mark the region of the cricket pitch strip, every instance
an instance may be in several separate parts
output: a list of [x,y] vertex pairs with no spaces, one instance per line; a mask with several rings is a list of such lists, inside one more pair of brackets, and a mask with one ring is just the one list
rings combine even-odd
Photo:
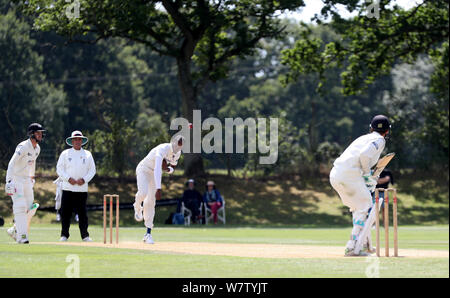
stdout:
[[[147,244],[140,242],[130,242],[124,241],[117,244],[105,244],[97,242],[39,242],[34,244],[58,245],[62,245],[92,247],[130,249],[145,250],[157,252],[163,252],[179,254],[200,255],[207,255],[228,256],[258,258],[344,258],[344,247],[328,246],[297,245],[283,244],[253,244],[231,243],[195,242],[157,242],[154,244]],[[399,249],[399,257],[416,258],[449,258],[449,251],[441,250],[431,250]],[[356,259],[362,257],[352,257]]]

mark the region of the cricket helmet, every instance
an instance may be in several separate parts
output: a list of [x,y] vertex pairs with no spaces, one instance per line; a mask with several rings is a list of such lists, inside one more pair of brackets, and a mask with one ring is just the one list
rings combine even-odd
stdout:
[[374,131],[381,133],[383,133],[390,130],[391,129],[391,125],[388,118],[386,116],[382,115],[376,115],[372,120],[370,126]]

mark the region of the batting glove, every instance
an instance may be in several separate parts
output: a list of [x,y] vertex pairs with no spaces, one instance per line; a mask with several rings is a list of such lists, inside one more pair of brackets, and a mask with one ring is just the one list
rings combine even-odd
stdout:
[[363,176],[367,189],[368,188],[371,193],[374,192],[377,184],[377,179],[374,177],[367,175],[368,176]]

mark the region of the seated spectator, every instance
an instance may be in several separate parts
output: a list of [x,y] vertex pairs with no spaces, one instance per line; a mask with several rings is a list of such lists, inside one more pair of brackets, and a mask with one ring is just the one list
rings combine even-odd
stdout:
[[207,189],[203,197],[203,203],[204,201],[206,207],[211,210],[212,214],[213,214],[214,224],[217,224],[217,212],[223,204],[223,200],[213,181],[208,181],[207,184]]
[[191,211],[192,213],[192,217],[191,219],[193,223],[197,223],[196,222],[200,214],[199,210],[202,199],[201,193],[195,189],[195,182],[193,179],[189,179],[187,183],[186,184],[188,188],[184,191],[182,198],[178,201],[177,212],[178,213],[182,212],[181,211],[181,204],[184,203],[185,207]]

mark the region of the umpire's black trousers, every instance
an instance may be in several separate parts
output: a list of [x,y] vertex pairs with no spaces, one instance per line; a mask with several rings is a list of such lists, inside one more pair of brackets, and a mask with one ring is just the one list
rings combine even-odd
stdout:
[[86,205],[87,199],[87,192],[74,192],[63,190],[62,194],[61,203],[61,207],[60,211],[62,227],[61,236],[69,237],[70,236],[69,232],[72,214],[74,212],[78,214],[79,220],[79,227],[82,240],[83,239],[89,236],[88,229],[88,221]]

